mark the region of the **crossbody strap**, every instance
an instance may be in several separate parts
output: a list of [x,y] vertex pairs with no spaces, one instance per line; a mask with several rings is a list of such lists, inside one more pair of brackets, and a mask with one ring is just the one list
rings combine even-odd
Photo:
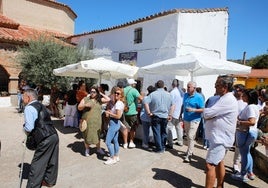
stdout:
[[131,89],[132,89],[134,88],[130,88],[126,94],[125,98],[126,98],[127,105],[129,106],[135,101],[133,101],[129,104],[128,105],[127,96]]

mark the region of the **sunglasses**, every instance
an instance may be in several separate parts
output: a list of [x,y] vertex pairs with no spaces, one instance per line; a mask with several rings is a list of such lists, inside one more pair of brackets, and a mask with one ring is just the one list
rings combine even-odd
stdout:
[[95,91],[90,91],[90,93],[94,93],[93,94],[97,92]]
[[118,92],[115,92],[116,95],[120,95],[122,93]]

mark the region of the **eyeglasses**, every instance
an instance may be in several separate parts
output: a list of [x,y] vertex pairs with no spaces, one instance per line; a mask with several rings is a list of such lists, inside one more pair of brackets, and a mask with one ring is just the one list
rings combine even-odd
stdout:
[[97,92],[95,91],[90,91],[90,93],[95,94]]
[[120,95],[122,93],[118,92],[115,92],[116,95]]

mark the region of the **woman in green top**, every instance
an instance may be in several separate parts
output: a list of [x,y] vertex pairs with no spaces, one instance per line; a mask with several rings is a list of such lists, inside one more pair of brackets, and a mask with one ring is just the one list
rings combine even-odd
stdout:
[[90,152],[90,147],[88,147],[92,144],[96,144],[97,148],[97,153],[103,155],[106,153],[101,149],[100,144],[100,138],[99,138],[102,120],[101,115],[101,105],[102,103],[106,103],[110,101],[110,98],[102,93],[98,91],[97,87],[93,86],[90,90],[89,95],[82,99],[78,106],[78,110],[79,110],[83,111],[81,120],[82,119],[87,121],[87,129],[81,134],[83,134],[85,149],[85,156],[89,156]]

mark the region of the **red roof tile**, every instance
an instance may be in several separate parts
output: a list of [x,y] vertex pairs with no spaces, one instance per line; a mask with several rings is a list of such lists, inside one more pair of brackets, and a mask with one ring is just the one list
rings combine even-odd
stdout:
[[256,78],[268,78],[268,69],[251,69],[251,73],[247,74],[232,75],[235,77],[241,77]]
[[66,9],[71,12],[74,16],[76,19],[77,17],[77,16],[75,12],[67,5],[59,2],[48,0],[42,0],[42,1],[50,4],[56,7],[57,7],[57,6],[61,8]]
[[52,36],[58,38],[66,38],[70,35],[63,34],[58,32],[46,30],[43,30],[35,29],[31,27],[21,25],[6,17],[0,14],[0,41],[2,42],[15,43],[20,44],[24,44],[31,39],[37,38],[38,37],[42,34],[44,34]]
[[4,27],[12,29],[17,29],[19,25],[19,24],[10,19],[6,17],[1,14],[0,15],[0,27]]

